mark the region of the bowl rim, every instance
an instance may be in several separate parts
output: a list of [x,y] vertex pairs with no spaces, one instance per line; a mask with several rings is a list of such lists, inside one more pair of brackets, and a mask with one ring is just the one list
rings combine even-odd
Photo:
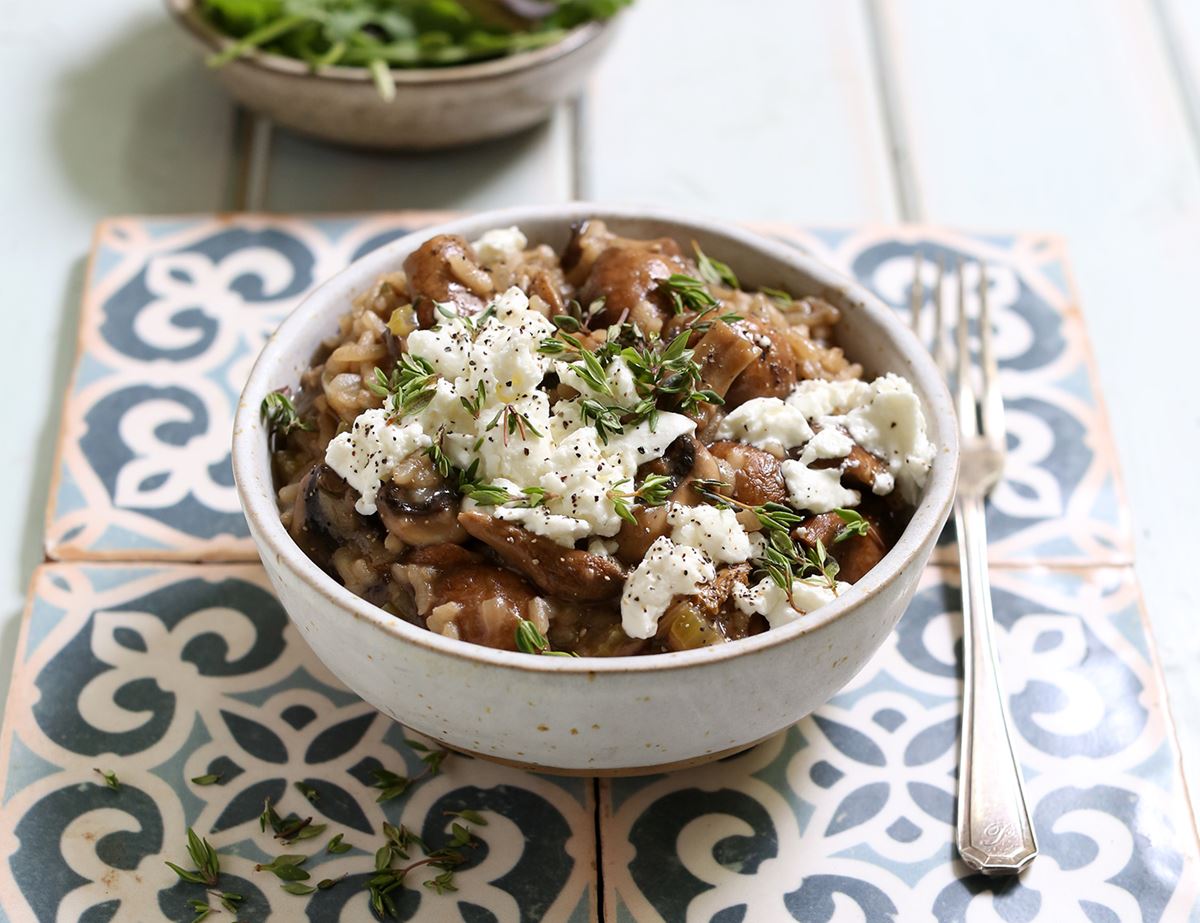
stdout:
[[[441,67],[388,68],[391,79],[399,87],[459,84],[491,79],[544,66],[567,56],[598,38],[602,32],[620,17],[619,13],[606,20],[592,20],[572,28],[559,40],[543,47],[471,63]],[[329,80],[359,84],[374,84],[374,76],[368,68],[336,65],[314,68],[299,59],[255,49],[229,62],[228,66],[243,64],[286,77],[311,80]],[[199,41],[213,51],[220,51],[234,44],[235,40],[212,25],[199,13],[196,0],[165,0],[169,13]]]
[[[691,668],[762,654],[825,627],[886,589],[917,558],[926,542],[935,542],[955,497],[959,464],[958,425],[952,397],[929,352],[894,311],[866,288],[793,245],[775,241],[727,222],[697,217],[657,208],[573,202],[564,204],[519,207],[479,212],[406,234],[355,261],[313,289],[268,338],[251,371],[239,401],[234,423],[232,461],[237,492],[261,556],[274,561],[350,617],[368,622],[393,639],[425,648],[428,653],[525,673],[586,675],[642,673]],[[906,374],[923,400],[941,438],[924,494],[903,534],[886,555],[845,594],[796,621],[735,642],[685,651],[610,657],[538,657],[444,637],[389,614],[346,589],[310,560],[283,527],[277,506],[265,431],[259,417],[259,406],[266,393],[289,382],[276,380],[297,359],[290,349],[289,334],[314,315],[329,314],[330,324],[345,311],[328,312],[326,302],[343,291],[348,278],[363,277],[350,288],[362,290],[397,260],[396,254],[437,233],[458,233],[471,236],[493,227],[519,226],[530,221],[553,221],[568,225],[583,218],[616,221],[654,221],[673,225],[675,234],[705,233],[757,250],[773,262],[788,264],[827,290],[839,292],[889,335],[910,364]],[[269,490],[254,488],[263,463]]]

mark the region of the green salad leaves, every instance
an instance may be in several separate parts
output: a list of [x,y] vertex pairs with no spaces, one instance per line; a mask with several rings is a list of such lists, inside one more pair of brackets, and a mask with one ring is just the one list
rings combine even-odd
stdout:
[[566,31],[588,21],[609,18],[632,0],[198,0],[199,11],[215,28],[236,40],[209,60],[214,67],[258,49],[298,59],[315,68],[334,66],[366,67],[372,71],[381,94],[390,99],[395,87],[387,75],[391,68],[422,68],[463,64],[502,56],[551,44],[562,38]]

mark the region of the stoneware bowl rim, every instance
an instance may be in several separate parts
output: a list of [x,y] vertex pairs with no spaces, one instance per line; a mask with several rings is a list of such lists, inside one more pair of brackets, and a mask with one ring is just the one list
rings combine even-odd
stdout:
[[[560,59],[590,43],[619,18],[619,13],[607,20],[586,22],[569,30],[560,40],[543,47],[482,61],[434,68],[389,68],[390,77],[397,85],[407,87],[460,84],[528,71]],[[373,84],[374,78],[369,68],[334,65],[313,69],[304,61],[255,49],[231,62],[249,65],[277,75],[310,80],[330,80],[353,84]],[[208,23],[198,12],[196,0],[166,0],[169,11],[194,37],[213,51],[221,51],[236,41]]]
[[[743,659],[793,641],[837,619],[889,587],[917,557],[933,531],[942,528],[953,500],[958,476],[957,422],[951,397],[931,357],[905,323],[889,307],[863,287],[790,244],[776,242],[731,224],[652,208],[575,203],[522,207],[478,213],[417,231],[389,243],[354,262],[312,290],[272,334],[256,361],[240,399],[234,423],[232,459],[238,494],[263,559],[272,558],[349,617],[370,623],[393,642],[420,645],[436,653],[487,666],[530,674],[636,674],[702,667],[723,660]],[[301,550],[281,524],[271,479],[265,429],[258,416],[261,399],[270,391],[294,381],[282,380],[282,371],[308,358],[296,356],[291,344],[295,331],[303,330],[314,315],[328,315],[331,333],[336,319],[350,307],[348,301],[329,302],[348,287],[360,293],[380,274],[399,262],[395,254],[436,233],[460,233],[471,239],[489,228],[550,221],[565,226],[586,217],[609,221],[654,221],[673,226],[673,232],[684,237],[698,233],[726,238],[806,275],[824,289],[838,291],[890,338],[911,365],[906,371],[942,439],[923,496],[907,528],[889,553],[844,595],[793,623],[732,643],[686,651],[636,656],[567,658],[543,657],[496,649],[444,637],[389,614],[346,589],[321,570]]]

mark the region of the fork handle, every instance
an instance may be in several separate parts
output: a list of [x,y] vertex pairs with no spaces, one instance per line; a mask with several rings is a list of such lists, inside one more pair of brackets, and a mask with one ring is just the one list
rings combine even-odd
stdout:
[[963,860],[974,869],[988,875],[1013,875],[1024,869],[1037,854],[1037,844],[1024,795],[1021,770],[1014,751],[1007,710],[993,641],[993,618],[987,559],[987,538],[983,496],[960,496],[954,504],[961,572],[964,657],[964,689],[958,785],[957,846]]

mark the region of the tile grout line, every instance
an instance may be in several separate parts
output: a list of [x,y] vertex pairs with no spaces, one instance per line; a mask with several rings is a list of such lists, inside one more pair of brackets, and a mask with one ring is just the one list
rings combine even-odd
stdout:
[[1177,98],[1182,109],[1194,157],[1200,163],[1200,88],[1192,78],[1186,65],[1187,55],[1177,36],[1178,30],[1166,5],[1166,0],[1148,0],[1149,13],[1163,51]]
[[598,776],[592,778],[594,806],[594,832],[595,864],[596,910],[598,923],[606,923],[607,900],[604,886],[603,867],[603,857],[601,795],[601,780]]
[[883,7],[884,0],[864,0],[866,28],[873,66],[873,75],[881,111],[893,186],[899,218],[904,222],[921,222],[925,219],[919,184],[912,158],[903,106],[896,89],[898,83],[897,69],[891,44],[888,40],[887,15]]

